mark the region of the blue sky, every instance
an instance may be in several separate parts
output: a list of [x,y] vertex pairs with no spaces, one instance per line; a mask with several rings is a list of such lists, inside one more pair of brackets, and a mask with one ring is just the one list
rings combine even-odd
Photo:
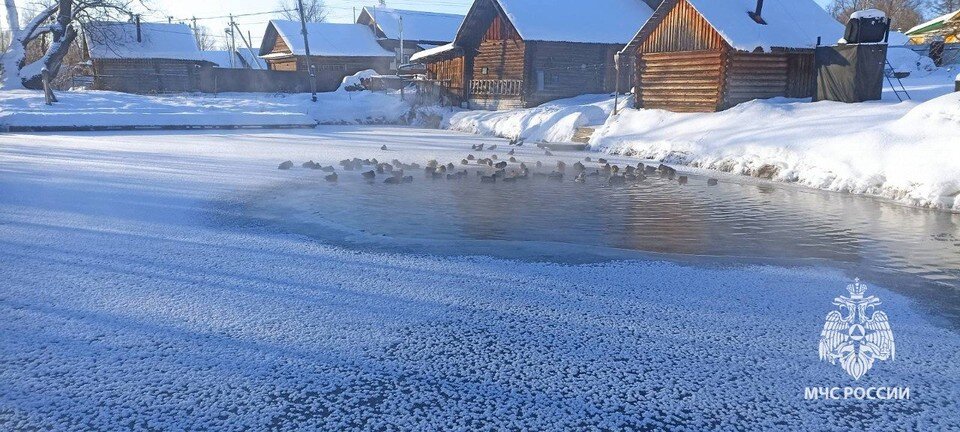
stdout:
[[[198,20],[198,24],[208,27],[213,35],[223,40],[227,39],[223,31],[227,26],[228,19],[216,18],[232,13],[236,15],[264,12],[279,9],[277,0],[146,0],[152,11],[145,15],[144,19],[150,21],[167,21],[168,16],[173,16],[175,21],[189,21],[190,17],[207,18]],[[473,0],[387,0],[387,7],[457,13],[465,13]],[[377,5],[377,0],[326,0],[332,22],[351,22],[355,11],[365,6]],[[244,33],[250,32],[254,40],[259,40],[268,20],[274,16],[270,14],[240,17],[236,19]],[[23,6],[30,7],[31,0],[17,0]],[[830,0],[816,0],[823,5]]]

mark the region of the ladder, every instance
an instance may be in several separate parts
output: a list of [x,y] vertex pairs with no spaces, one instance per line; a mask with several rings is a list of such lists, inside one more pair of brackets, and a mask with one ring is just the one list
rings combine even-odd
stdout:
[[[896,72],[892,64],[887,59],[886,62],[887,66],[891,72],[884,74],[888,83],[900,102],[905,101],[904,97],[908,100],[912,99],[908,92],[905,88],[900,78],[896,76]],[[896,80],[896,84],[894,84],[894,79]],[[902,92],[903,96],[900,96]]]

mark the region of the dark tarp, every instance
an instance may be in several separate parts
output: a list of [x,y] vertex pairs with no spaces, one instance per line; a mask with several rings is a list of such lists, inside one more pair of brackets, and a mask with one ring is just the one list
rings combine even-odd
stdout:
[[855,45],[821,46],[816,49],[817,85],[814,101],[827,100],[852,103],[881,99],[886,62],[887,44],[871,44],[869,45]]

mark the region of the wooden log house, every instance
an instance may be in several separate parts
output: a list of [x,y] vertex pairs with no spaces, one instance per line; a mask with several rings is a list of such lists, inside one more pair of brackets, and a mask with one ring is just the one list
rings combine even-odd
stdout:
[[835,43],[843,34],[844,27],[812,0],[665,0],[624,50],[635,56],[636,107],[641,108],[654,108],[680,112],[707,112],[723,110],[749,100],[779,97],[804,98],[813,96],[816,77],[814,51],[819,37],[825,43]]
[[[394,54],[380,46],[371,30],[366,26],[359,24],[307,23],[307,32],[309,36],[310,57],[309,62],[316,72],[319,91],[332,91],[338,87],[343,78],[361,71],[371,69],[382,74],[389,73]],[[301,23],[297,21],[273,20],[268,24],[260,49],[260,58],[265,61],[269,70],[277,71],[308,72],[306,50],[301,32]]]
[[[577,0],[475,0],[459,30],[453,43],[417,54],[410,60],[426,64],[428,79],[444,87],[449,97],[473,108],[494,110],[536,106],[549,101],[583,94],[612,92],[616,87],[618,78],[613,57],[634,35],[638,26],[652,15],[653,10],[644,0],[595,0],[588,2]],[[630,78],[624,74],[621,88],[628,89]]]
[[191,28],[185,24],[143,23],[138,22],[91,22],[84,27],[86,53],[93,77],[92,88],[100,90],[108,90],[140,94],[172,92],[190,92],[199,90],[199,68],[213,64],[203,58]]

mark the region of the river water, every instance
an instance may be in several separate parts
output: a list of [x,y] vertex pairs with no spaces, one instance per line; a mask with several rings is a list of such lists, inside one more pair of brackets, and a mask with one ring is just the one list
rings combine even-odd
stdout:
[[300,180],[257,192],[245,205],[248,216],[347,247],[439,254],[480,254],[507,258],[572,263],[655,256],[709,263],[761,263],[833,267],[901,291],[938,310],[952,325],[960,324],[960,215],[907,207],[871,198],[815,190],[743,178],[725,178],[717,186],[708,186],[706,177],[691,175],[687,185],[658,177],[616,186],[608,185],[601,177],[579,184],[568,177],[562,183],[539,178],[513,183],[481,184],[473,172],[463,180],[428,180],[418,173],[413,184],[395,185],[363,181],[358,174],[341,173],[341,182],[331,185],[320,179]]

